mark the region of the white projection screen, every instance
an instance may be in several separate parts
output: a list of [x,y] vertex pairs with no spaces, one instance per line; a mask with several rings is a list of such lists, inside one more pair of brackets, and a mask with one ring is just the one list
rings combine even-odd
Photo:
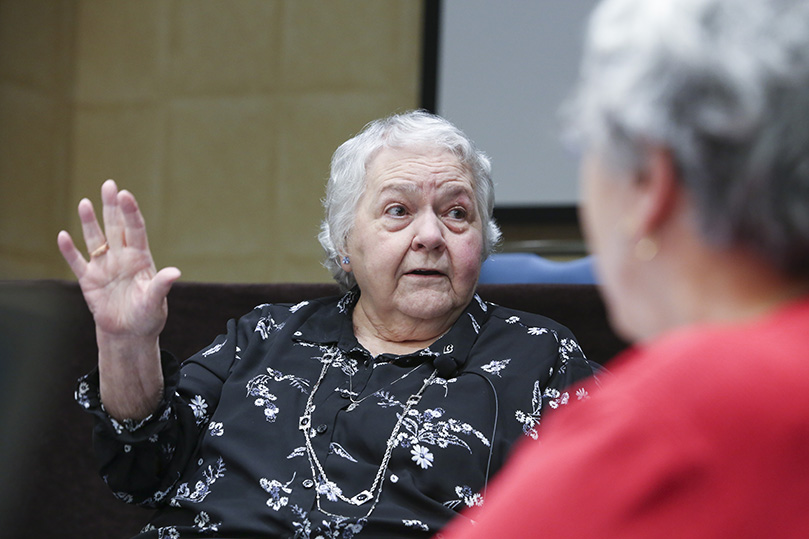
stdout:
[[533,209],[576,208],[578,160],[560,141],[559,108],[571,91],[577,76],[585,25],[589,14],[597,0],[440,0],[436,8],[438,14],[435,77],[435,112],[449,119],[463,130],[492,158],[496,192],[496,205],[499,210],[512,208]]

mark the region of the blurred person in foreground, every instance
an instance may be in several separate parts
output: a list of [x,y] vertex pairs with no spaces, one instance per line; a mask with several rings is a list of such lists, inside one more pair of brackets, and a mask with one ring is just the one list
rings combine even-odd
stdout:
[[443,536],[448,538],[533,537],[809,537],[809,160],[809,2],[788,0],[606,0],[597,7],[590,22],[578,92],[567,112],[570,127],[584,151],[581,175],[583,224],[596,260],[612,324],[636,345],[609,364],[612,374],[587,402],[577,403],[550,419],[541,444],[523,444],[490,489],[485,505],[467,513],[477,524],[455,521]]
[[77,277],[95,321],[99,355],[98,370],[80,380],[76,401],[96,417],[95,442],[103,478],[120,499],[159,509],[141,537],[428,537],[443,527],[461,508],[482,503],[489,477],[500,468],[516,439],[535,437],[547,411],[586,394],[566,387],[594,372],[568,329],[546,318],[485,303],[475,292],[480,266],[501,235],[492,215],[494,196],[489,159],[460,131],[442,118],[418,111],[378,120],[339,147],[333,157],[320,240],[327,254],[326,264],[345,294],[291,305],[265,304],[227,325],[227,332],[181,365],[167,352],[160,350],[158,337],[166,319],[168,289],[181,276],[177,267],[156,271],[148,246],[144,222],[133,195],[109,181],[102,186],[103,231],[87,199],[78,208],[90,260],[84,258],[66,232],[59,233],[58,246]]

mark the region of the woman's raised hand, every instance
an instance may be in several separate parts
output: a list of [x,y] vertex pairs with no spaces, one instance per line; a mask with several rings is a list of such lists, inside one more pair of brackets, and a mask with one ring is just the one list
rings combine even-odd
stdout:
[[104,230],[100,227],[91,202],[85,198],[79,202],[78,211],[89,259],[85,259],[68,233],[61,230],[57,240],[60,251],[76,276],[88,306],[94,317],[99,348],[99,367],[101,378],[101,396],[109,414],[119,419],[144,417],[157,405],[162,387],[160,368],[158,338],[167,318],[167,295],[172,285],[180,276],[179,269],[171,267],[156,271],[148,243],[144,220],[133,195],[125,190],[119,191],[114,181],[108,179],[101,187]]
[[181,275],[177,268],[166,268],[157,273],[149,248],[144,221],[134,196],[126,190],[118,191],[114,180],[107,180],[101,187],[104,229],[99,226],[91,201],[82,198],[78,207],[85,243],[90,254],[89,261],[84,258],[67,232],[60,232],[58,238],[59,249],[76,276],[88,305],[94,317],[97,328],[109,334],[122,335],[158,336],[163,327],[167,312],[165,300],[171,286]]

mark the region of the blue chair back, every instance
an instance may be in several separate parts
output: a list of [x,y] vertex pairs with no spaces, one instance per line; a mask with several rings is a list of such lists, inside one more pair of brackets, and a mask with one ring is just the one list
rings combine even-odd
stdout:
[[494,254],[484,261],[480,274],[479,283],[496,284],[539,283],[585,284],[597,284],[594,271],[592,255],[568,261],[557,261],[548,259],[534,253],[515,252],[517,253],[502,253]]

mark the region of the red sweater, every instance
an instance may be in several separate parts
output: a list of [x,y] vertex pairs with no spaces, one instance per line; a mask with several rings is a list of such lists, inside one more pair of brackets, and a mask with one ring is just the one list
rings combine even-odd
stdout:
[[547,422],[539,443],[523,443],[489,489],[483,506],[467,513],[476,523],[458,517],[441,535],[445,538],[594,537],[809,537],[809,297],[755,321],[682,330],[621,355],[611,366],[612,374],[588,400],[560,412]]

